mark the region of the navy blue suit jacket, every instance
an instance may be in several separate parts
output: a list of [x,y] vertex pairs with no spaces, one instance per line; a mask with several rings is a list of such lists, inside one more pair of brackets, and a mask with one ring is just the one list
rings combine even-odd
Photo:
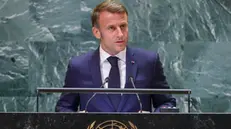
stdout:
[[[154,88],[165,89],[169,88],[167,83],[159,57],[157,53],[147,51],[142,49],[134,48],[127,47],[126,58],[126,81],[125,88],[133,88],[133,87],[128,77],[134,77],[135,83],[136,88]],[[82,88],[80,87],[89,88],[98,88],[102,85],[100,69],[100,62],[99,49],[88,53],[77,57],[73,57],[69,62],[65,80],[65,84],[64,87],[73,88]],[[121,101],[117,109],[115,109],[107,94],[97,94],[90,102],[87,109],[88,112],[138,112],[140,109],[139,103],[136,95],[130,94],[123,94]],[[87,94],[71,93],[65,94],[67,93],[61,95],[61,96],[57,103],[55,110],[58,112],[76,112],[79,105],[81,110],[85,110],[86,103],[93,94],[94,93]],[[157,112],[161,106],[176,106],[176,100],[170,95],[165,95],[155,94],[151,95],[143,94],[139,94],[143,106],[143,110],[152,111],[152,103]]]

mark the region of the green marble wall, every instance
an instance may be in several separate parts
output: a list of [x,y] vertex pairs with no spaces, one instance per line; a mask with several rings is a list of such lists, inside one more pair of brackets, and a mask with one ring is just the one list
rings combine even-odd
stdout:
[[[231,43],[231,0],[123,0],[123,2],[128,9],[129,13],[129,24],[130,34],[129,45],[159,52],[163,63],[168,81],[172,88],[187,88],[192,89],[192,104],[191,109],[195,112],[230,112],[231,80]],[[62,87],[68,61],[72,56],[81,54],[98,47],[98,41],[92,36],[91,29],[90,15],[92,10],[101,0],[0,0],[0,111],[5,112],[11,112],[20,111],[27,112],[36,111],[36,87]],[[40,107],[40,111],[54,111],[54,107],[59,94],[45,94],[41,96]],[[179,106],[182,112],[186,111],[186,102],[183,96],[178,98]]]

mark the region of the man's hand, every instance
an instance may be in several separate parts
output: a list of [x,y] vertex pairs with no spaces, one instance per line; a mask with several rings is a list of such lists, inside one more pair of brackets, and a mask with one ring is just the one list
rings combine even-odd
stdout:
[[151,113],[148,111],[138,111],[138,113]]
[[78,111],[78,113],[88,113],[84,110],[82,111]]

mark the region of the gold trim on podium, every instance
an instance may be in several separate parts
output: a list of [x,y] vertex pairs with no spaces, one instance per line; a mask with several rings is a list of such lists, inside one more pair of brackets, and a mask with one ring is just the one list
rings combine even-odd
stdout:
[[133,123],[129,121],[126,123],[121,122],[116,120],[109,120],[102,122],[98,124],[96,124],[96,121],[92,122],[88,127],[87,129],[138,129]]

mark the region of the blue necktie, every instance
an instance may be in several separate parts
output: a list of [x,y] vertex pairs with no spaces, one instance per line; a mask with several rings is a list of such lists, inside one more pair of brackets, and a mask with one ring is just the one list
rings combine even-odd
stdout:
[[[108,89],[109,88],[120,88],[120,75],[118,65],[118,58],[116,57],[111,56],[108,58],[107,59],[111,65],[111,69],[109,75]],[[121,99],[121,95],[119,94],[109,94],[109,97],[115,108],[117,109]]]

